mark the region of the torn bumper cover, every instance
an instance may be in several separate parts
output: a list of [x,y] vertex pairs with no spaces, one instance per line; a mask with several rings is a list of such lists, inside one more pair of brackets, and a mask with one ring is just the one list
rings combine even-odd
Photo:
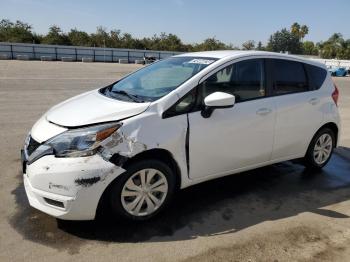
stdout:
[[98,203],[107,186],[117,177],[126,170],[110,162],[105,160],[98,154],[89,157],[69,158],[58,158],[52,155],[44,156],[26,167],[26,172],[23,174],[25,189],[31,206],[57,218],[71,220],[90,220],[95,218]]

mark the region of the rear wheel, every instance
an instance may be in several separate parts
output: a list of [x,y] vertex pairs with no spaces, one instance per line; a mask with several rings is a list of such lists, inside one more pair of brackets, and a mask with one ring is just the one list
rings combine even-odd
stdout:
[[156,160],[142,160],[132,164],[127,170],[114,184],[110,192],[110,201],[113,212],[120,218],[135,220],[146,220],[156,215],[168,205],[175,191],[175,176],[172,170],[167,165],[160,161]]
[[334,149],[335,145],[335,137],[334,133],[331,129],[327,128],[323,128],[315,135],[310,144],[307,152],[304,158],[304,162],[306,167],[318,169],[323,168],[327,164],[330,159]]

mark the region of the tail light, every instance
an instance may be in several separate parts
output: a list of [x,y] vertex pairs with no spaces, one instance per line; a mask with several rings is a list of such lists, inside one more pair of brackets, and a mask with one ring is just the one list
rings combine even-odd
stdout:
[[339,91],[336,85],[334,83],[334,88],[335,88],[332,94],[332,98],[336,105],[337,107],[338,105]]

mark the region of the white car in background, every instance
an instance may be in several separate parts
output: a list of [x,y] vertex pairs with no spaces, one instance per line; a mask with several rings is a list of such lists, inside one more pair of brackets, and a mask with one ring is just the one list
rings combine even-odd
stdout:
[[99,205],[103,202],[119,217],[136,220],[149,219],[165,208],[177,190],[208,180],[288,160],[302,158],[306,166],[312,168],[321,168],[326,165],[339,140],[340,120],[337,107],[338,91],[324,65],[297,57],[275,53],[251,51],[214,51],[182,54],[149,65],[104,88],[88,92],[72,98],[55,106],[43,115],[32,128],[22,151],[24,184],[30,205],[57,218],[72,220],[94,220]]

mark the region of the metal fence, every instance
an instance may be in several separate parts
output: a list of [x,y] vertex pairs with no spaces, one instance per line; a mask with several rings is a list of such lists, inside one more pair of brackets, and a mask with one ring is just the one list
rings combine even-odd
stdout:
[[334,67],[344,67],[349,70],[350,68],[350,60],[345,60],[329,59],[312,59],[322,63],[323,63],[327,66]]
[[[87,61],[104,62],[120,62],[121,59],[126,63],[133,63],[137,60],[144,60],[145,57],[151,57],[157,59],[162,59],[181,53],[179,52],[144,50],[110,48],[92,47],[70,46],[52,45],[30,44],[0,42],[0,59],[13,59],[36,60],[61,60],[65,59],[68,61],[81,61],[85,58]],[[340,66],[350,69],[350,60],[323,59],[312,57],[307,57],[333,67]]]
[[137,60],[142,60],[146,57],[151,57],[157,59],[163,59],[180,53],[177,52],[145,50],[127,49],[110,48],[92,47],[70,46],[52,45],[30,44],[0,42],[0,59],[13,59],[36,60],[61,60],[82,61],[82,59],[98,62],[119,62],[121,58],[124,62],[133,63]]

